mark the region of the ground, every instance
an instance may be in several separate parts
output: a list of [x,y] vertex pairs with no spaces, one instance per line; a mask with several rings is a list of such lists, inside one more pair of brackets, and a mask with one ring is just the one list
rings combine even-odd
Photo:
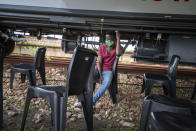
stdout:
[[[94,108],[94,131],[134,131],[138,130],[141,108],[144,96],[145,95],[140,93],[141,89],[143,76],[136,74],[120,74],[119,72],[118,77],[118,88],[118,103],[113,105],[109,97],[109,93],[107,91],[105,94],[97,103]],[[25,83],[21,83],[20,79],[20,75],[16,75],[12,91],[9,89],[9,85],[10,69],[11,65],[4,65],[3,93],[4,91],[4,131],[15,131],[19,130],[23,113],[25,99],[27,90],[30,85],[27,79]],[[52,130],[51,124],[50,113],[50,107],[48,103],[41,99],[33,99],[31,102],[30,109],[26,123],[26,130],[29,131],[48,131]],[[74,104],[77,100],[76,96],[71,96],[68,101],[67,114],[67,130],[74,131],[86,131],[86,126],[82,109],[80,108],[75,108]],[[66,70],[63,68],[55,68],[47,67],[46,72],[47,84],[52,85],[65,85],[66,76],[65,78]],[[188,99],[190,99],[193,90],[193,86],[195,81],[194,79],[187,79],[183,80],[177,79],[177,87],[184,87],[177,89],[177,97]],[[153,93],[163,93],[161,88],[153,89]],[[37,85],[42,84],[39,76],[37,73]],[[97,83],[97,89],[99,86]],[[189,87],[191,88],[184,88]]]

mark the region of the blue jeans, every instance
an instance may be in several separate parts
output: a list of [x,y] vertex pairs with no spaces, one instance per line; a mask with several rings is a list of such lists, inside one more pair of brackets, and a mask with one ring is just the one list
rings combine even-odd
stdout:
[[[108,88],[110,86],[113,76],[113,75],[112,71],[102,71],[102,75],[103,79],[102,83],[98,90],[96,92],[94,96],[93,97],[93,105],[95,105],[95,104],[100,98]],[[97,67],[94,72],[94,81],[98,82],[99,80],[99,73]]]

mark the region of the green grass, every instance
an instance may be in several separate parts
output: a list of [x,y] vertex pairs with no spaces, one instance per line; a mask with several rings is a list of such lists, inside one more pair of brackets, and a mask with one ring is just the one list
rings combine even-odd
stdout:
[[131,131],[138,131],[139,129],[139,124],[140,123],[136,124],[137,125],[129,130]]
[[35,46],[40,46],[53,47],[60,47],[60,46],[49,44],[43,44],[30,42],[26,41],[24,42],[19,41],[21,42],[17,42],[17,45],[27,45],[32,46],[30,45]]
[[[30,103],[29,107],[29,111],[30,110],[34,109],[33,105]],[[25,104],[22,104],[21,107],[23,111],[25,107]]]
[[15,99],[10,98],[10,100],[9,98],[7,102],[8,106],[15,104],[20,104],[21,102]]

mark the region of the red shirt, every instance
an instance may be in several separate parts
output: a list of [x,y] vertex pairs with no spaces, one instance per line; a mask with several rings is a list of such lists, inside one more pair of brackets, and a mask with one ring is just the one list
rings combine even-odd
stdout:
[[[98,52],[98,56],[101,56],[102,58],[102,71],[112,71],[113,64],[115,60],[116,56],[116,46],[113,48],[110,54],[108,53],[106,47],[107,49],[107,45],[105,44],[101,44],[103,45],[100,45]],[[121,47],[123,50],[122,46]]]

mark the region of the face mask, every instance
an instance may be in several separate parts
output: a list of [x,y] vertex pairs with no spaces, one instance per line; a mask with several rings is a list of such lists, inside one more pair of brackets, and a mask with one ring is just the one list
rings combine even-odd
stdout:
[[114,43],[114,41],[107,41],[106,39],[105,44],[108,46],[112,46]]

